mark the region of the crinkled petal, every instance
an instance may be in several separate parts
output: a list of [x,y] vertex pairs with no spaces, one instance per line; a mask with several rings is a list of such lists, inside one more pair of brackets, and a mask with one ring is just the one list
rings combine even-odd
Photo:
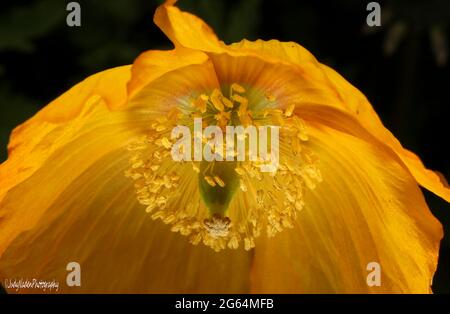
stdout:
[[[7,162],[1,165],[3,194],[0,203],[0,273],[1,279],[32,279],[50,281],[54,279],[60,283],[60,292],[178,292],[182,293],[205,292],[229,292],[240,293],[248,291],[250,254],[242,250],[217,253],[204,246],[193,246],[186,238],[171,232],[170,228],[158,221],[154,222],[137,201],[133,181],[125,176],[125,170],[129,167],[127,145],[149,131],[149,116],[169,104],[175,104],[179,96],[194,88],[216,84],[212,67],[190,65],[182,71],[176,70],[157,78],[124,105],[110,102],[115,92],[121,92],[120,102],[127,99],[126,86],[129,76],[121,78],[118,72],[109,94],[98,88],[102,73],[96,75],[97,79],[88,78],[55,101],[16,131],[12,141],[14,147]],[[68,287],[65,282],[67,274],[66,265],[70,262],[79,262],[82,270],[82,287]],[[61,117],[58,113],[64,109],[73,110],[74,115]],[[40,292],[35,290],[24,290],[21,292]],[[230,279],[229,272],[237,275]],[[192,79],[189,72],[197,79]]]
[[[77,142],[66,148],[66,153],[73,152],[63,162],[57,157],[10,193],[1,206],[19,211],[24,219],[38,211],[44,211],[33,227],[19,235],[8,247],[0,259],[0,275],[2,282],[22,279],[50,281],[55,280],[59,283],[59,293],[246,293],[249,288],[250,254],[242,250],[217,253],[203,245],[194,246],[188,242],[187,238],[172,232],[168,226],[151,218],[137,201],[132,181],[124,176],[125,169],[129,167],[126,151],[116,150],[105,155],[66,184],[62,178],[71,177],[74,168],[80,167],[82,150],[90,150],[86,147],[76,149],[81,143]],[[78,262],[81,268],[81,286],[69,287],[66,283],[67,272],[66,267],[69,262]],[[8,292],[35,293],[56,292],[36,289],[15,290],[6,288]],[[2,227],[12,222],[4,220]]]
[[383,125],[365,96],[332,69],[317,62],[309,52],[298,44],[291,42],[280,42],[275,40],[251,42],[247,40],[228,46],[219,41],[207,24],[197,17],[181,10],[174,6],[176,1],[168,1],[159,7],[155,16],[155,22],[177,46],[197,49],[209,53],[225,53],[235,56],[255,56],[259,58],[264,58],[267,62],[290,64],[295,70],[328,93],[333,93],[335,97],[334,101],[322,104],[325,105],[341,108],[356,116],[369,131],[392,148],[405,163],[418,182],[423,186],[442,198],[450,202],[450,190],[445,178],[441,175],[427,169],[416,155],[402,147],[398,141]]
[[154,16],[154,22],[166,35],[174,44],[176,48],[184,47],[198,50],[221,51],[223,44],[219,40],[212,29],[203,21],[194,15],[187,12],[182,11],[174,5],[177,0],[168,0],[165,3],[158,7]]
[[[308,122],[309,137],[308,146],[318,158],[323,180],[314,190],[305,192],[305,209],[299,213],[293,228],[270,239],[264,238],[258,241],[255,250],[255,260],[252,271],[252,292],[262,293],[429,293],[437,263],[439,244],[443,234],[442,227],[429,211],[418,185],[400,159],[390,150],[374,142],[369,142],[344,132],[321,125]],[[373,269],[367,267],[374,261],[381,266],[381,286],[368,286],[367,279]],[[334,117],[339,120],[340,115]]]
[[[244,40],[230,46],[233,50],[250,51],[254,53],[259,53],[261,57],[279,60],[279,62],[288,62],[307,77],[314,77],[313,82],[322,89],[324,93],[334,94],[334,101],[325,102],[321,101],[318,105],[324,105],[344,110],[352,115],[360,121],[361,125],[380,141],[384,143],[394,150],[407,166],[419,184],[446,200],[450,202],[450,189],[448,184],[442,175],[430,170],[425,167],[418,156],[404,148],[391,132],[385,128],[380,119],[365,96],[356,88],[347,81],[339,74],[328,66],[318,63],[308,51],[296,43],[290,42],[280,42],[275,40],[267,41],[258,40],[254,42]],[[297,104],[301,106],[302,102]]]
[[143,53],[134,61],[132,68],[132,76],[128,86],[129,97],[131,98],[137,93],[146,85],[164,74],[179,68],[194,64],[201,64],[207,61],[208,57],[206,54],[199,51],[188,49],[180,48],[175,50],[165,51],[150,50]]

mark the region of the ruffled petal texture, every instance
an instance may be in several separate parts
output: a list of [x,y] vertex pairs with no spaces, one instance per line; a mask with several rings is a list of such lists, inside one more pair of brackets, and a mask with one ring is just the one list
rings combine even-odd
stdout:
[[[59,282],[59,293],[214,293],[225,292],[246,293],[249,288],[248,276],[250,264],[249,253],[240,251],[225,251],[219,254],[204,246],[193,246],[182,236],[174,233],[165,225],[150,218],[137,202],[133,186],[123,174],[128,165],[127,156],[120,150],[105,155],[75,178],[52,200],[41,201],[35,197],[19,197],[31,191],[42,198],[46,198],[56,189],[60,189],[63,184],[57,178],[66,175],[79,165],[78,153],[74,150],[73,157],[62,163],[58,160],[58,166],[46,166],[7,196],[6,205],[19,209],[24,208],[45,208],[45,214],[32,229],[24,232],[13,241],[0,260],[1,278],[17,279],[24,278]],[[66,285],[66,265],[70,262],[78,262],[81,267],[81,286],[70,287]],[[46,291],[34,289],[16,291],[12,289],[8,292],[41,293]]]
[[[186,238],[174,233],[165,225],[150,218],[136,198],[133,182],[125,176],[130,156],[126,146],[149,130],[149,114],[156,112],[185,92],[204,82],[190,79],[189,70],[196,65],[186,66],[185,72],[179,70],[148,83],[135,99],[128,99],[126,92],[131,70],[129,66],[96,74],[79,84],[56,100],[15,132],[11,141],[13,145],[8,162],[1,165],[2,179],[3,197],[0,204],[1,249],[0,274],[2,279],[21,279],[56,280],[61,284],[58,292],[73,293],[168,293],[223,292],[244,293],[249,291],[249,273],[251,253],[238,250],[217,253],[204,246],[192,246]],[[79,262],[82,273],[82,287],[68,287],[65,283],[68,272],[65,266],[70,262]],[[13,290],[9,292],[43,292],[35,289]],[[172,65],[160,73],[173,71]],[[106,86],[109,78],[115,78],[110,86]],[[113,94],[103,94],[105,88]],[[230,279],[230,272],[236,275]],[[145,99],[146,93],[152,97]]]
[[296,43],[288,42],[284,43],[273,40],[268,42],[260,41],[252,42],[245,40],[241,42],[230,46],[236,49],[245,49],[257,52],[264,56],[277,59],[291,63],[296,66],[305,70],[308,74],[312,73],[316,73],[315,82],[320,83],[323,88],[335,92],[337,97],[332,103],[316,103],[316,104],[336,107],[347,112],[359,120],[362,126],[375,136],[379,141],[384,143],[396,152],[407,166],[419,184],[446,200],[450,202],[450,190],[447,182],[438,174],[426,168],[417,156],[413,153],[402,147],[398,140],[386,129],[365,96],[335,71],[326,65],[320,64],[302,47]]
[[[370,143],[352,135],[321,125],[308,123],[310,149],[318,156],[323,180],[313,191],[305,195],[306,207],[295,222],[294,228],[280,234],[274,239],[260,239],[255,248],[255,261],[252,271],[252,292],[260,293],[429,293],[437,262],[440,241],[443,233],[440,223],[432,216],[414,179],[407,169],[394,153],[378,144]],[[366,281],[371,271],[368,265],[373,262],[379,263],[381,270],[381,286],[369,286]]]
[[266,42],[261,40],[255,42],[245,41],[227,46],[220,42],[206,23],[191,14],[181,11],[174,5],[176,1],[167,1],[164,5],[160,6],[155,16],[155,22],[176,45],[212,53],[225,53],[236,56],[243,55],[251,55],[266,59],[267,62],[284,63],[289,64],[297,69],[300,75],[304,75],[323,88],[335,94],[334,102],[320,103],[324,105],[341,108],[359,119],[362,125],[366,128],[376,137],[394,150],[405,163],[419,184],[446,200],[450,202],[450,189],[448,184],[442,176],[426,168],[415,154],[403,148],[396,138],[384,127],[376,113],[364,95],[332,69],[320,63],[305,49],[296,43],[290,42],[283,43],[275,40]]
[[[82,157],[78,162],[78,167],[73,167],[73,175],[82,170],[111,149],[120,144],[123,138],[115,137],[114,130],[107,129],[109,125],[119,124],[123,123],[123,116],[115,116],[113,120],[105,119],[112,108],[118,106],[126,101],[126,90],[125,85],[130,77],[130,65],[106,71],[90,77],[51,103],[31,119],[15,129],[10,139],[8,160],[0,166],[0,174],[2,181],[0,187],[0,200],[2,205],[0,209],[0,222],[2,231],[0,235],[0,255],[6,247],[21,231],[32,228],[43,213],[44,207],[24,207],[6,206],[6,195],[42,168],[44,164],[49,163],[50,158],[57,155],[61,158],[67,158],[64,153],[64,147],[78,138],[83,144],[98,141],[102,135],[108,134],[112,138],[110,142],[95,146],[93,151],[84,151]],[[60,183],[69,183],[72,177],[59,177]],[[131,127],[127,132],[132,133],[135,127]],[[88,135],[83,129],[92,131]],[[41,187],[47,184],[42,182]],[[127,128],[126,122],[123,128]],[[29,201],[33,202],[31,196]],[[80,146],[79,151],[84,147]],[[32,214],[27,214],[28,210]]]

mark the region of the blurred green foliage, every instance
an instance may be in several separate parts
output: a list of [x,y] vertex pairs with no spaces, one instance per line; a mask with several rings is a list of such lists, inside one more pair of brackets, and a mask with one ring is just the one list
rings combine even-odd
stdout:
[[[41,1],[37,1],[26,6],[21,6],[13,7],[7,12],[3,12],[0,17],[0,51],[10,50],[20,52],[32,53],[35,47],[33,41],[47,34],[63,22],[65,17],[64,6],[63,2],[55,0],[45,0]],[[49,8],[54,8],[57,10],[49,10]]]
[[[368,29],[365,25],[367,1],[353,0],[326,1],[322,0],[297,1],[285,0],[178,0],[181,7],[204,18],[226,44],[246,38],[276,39],[296,41],[306,47],[321,61],[335,68],[368,96],[387,127],[409,148],[418,153],[430,168],[438,169],[450,178],[450,164],[448,160],[448,116],[442,113],[450,101],[448,90],[450,76],[448,62],[448,32],[450,17],[450,0],[411,1],[401,0],[382,1],[382,27]],[[0,161],[7,159],[6,146],[11,130],[31,116],[47,103],[88,75],[111,67],[132,63],[139,53],[149,49],[170,49],[172,45],[152,22],[153,10],[163,1],[151,0],[80,0],[82,11],[82,26],[70,28],[65,24],[67,0],[17,0],[0,2]],[[434,292],[450,292],[450,236],[445,236],[441,251],[439,266],[434,282]],[[434,213],[444,225],[446,231],[450,231],[449,204],[425,191],[428,202]]]

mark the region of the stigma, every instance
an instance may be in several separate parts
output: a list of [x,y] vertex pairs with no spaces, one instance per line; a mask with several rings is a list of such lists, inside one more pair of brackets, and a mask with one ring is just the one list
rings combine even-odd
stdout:
[[[177,101],[158,116],[150,117],[148,133],[130,143],[128,148],[130,155],[130,166],[125,175],[133,180],[138,201],[152,218],[171,225],[171,230],[187,237],[192,244],[197,245],[201,243],[219,251],[227,248],[236,250],[241,244],[246,251],[255,247],[255,240],[263,231],[271,238],[286,228],[293,228],[300,212],[306,207],[304,195],[322,181],[317,159],[308,148],[309,139],[306,125],[295,110],[295,104],[282,104],[269,92],[241,84],[233,83],[217,89],[191,94]],[[192,135],[180,138],[180,131],[174,136],[174,129],[184,126]],[[224,141],[219,135],[233,127],[243,132],[235,132]],[[274,127],[266,136],[253,132],[265,126]],[[200,128],[195,123],[199,118],[203,122]],[[210,132],[212,126],[217,128],[217,132]],[[213,158],[207,158],[206,151]]]

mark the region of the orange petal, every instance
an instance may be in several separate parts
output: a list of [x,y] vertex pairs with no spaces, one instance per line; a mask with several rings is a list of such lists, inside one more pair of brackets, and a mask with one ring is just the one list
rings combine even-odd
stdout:
[[[81,112],[77,117],[64,123],[52,123],[40,120],[41,112],[31,119],[26,125],[13,135],[15,143],[21,143],[11,153],[7,161],[0,166],[0,172],[2,176],[0,206],[0,255],[21,232],[34,228],[38,221],[44,217],[47,208],[64,189],[69,184],[85,171],[95,162],[110,152],[123,146],[142,131],[145,121],[142,116],[131,112],[112,112],[108,109],[104,100],[98,95],[93,95],[88,99]],[[58,168],[58,172],[50,171]],[[30,181],[33,177],[38,179]]]
[[207,61],[208,56],[202,52],[188,49],[179,48],[171,51],[160,51],[152,50],[142,53],[134,62],[132,68],[132,76],[130,81],[128,84],[128,90],[130,98],[134,95],[147,84],[164,74],[179,68],[195,64],[201,64]]
[[170,0],[158,7],[154,16],[154,22],[166,35],[174,44],[178,48],[182,47],[200,50],[213,51],[217,52],[222,50],[222,44],[213,31],[208,25],[196,16],[186,12],[184,12],[174,6],[176,1]]
[[330,68],[322,65],[323,70],[334,84],[346,103],[350,105],[348,111],[353,114],[368,131],[381,141],[393,149],[407,166],[419,184],[449,202],[450,202],[450,188],[445,178],[440,174],[426,168],[423,164],[418,156],[408,150],[403,148],[401,144],[389,130],[385,128],[378,116],[364,95],[336,72]]
[[[246,293],[249,288],[250,254],[242,250],[229,250],[218,253],[203,245],[192,246],[187,238],[170,231],[170,227],[159,221],[154,221],[141,205],[137,202],[132,181],[124,176],[124,171],[129,167],[127,151],[119,149],[108,153],[85,169],[83,159],[89,152],[89,147],[83,147],[83,141],[79,140],[65,148],[64,160],[56,156],[36,173],[9,193],[1,208],[20,213],[22,220],[30,220],[36,215],[40,216],[33,225],[13,240],[0,259],[0,280],[33,279],[59,282],[59,293]],[[66,277],[69,273],[66,269],[68,262],[78,262],[81,268],[81,286],[69,287],[66,283]],[[34,289],[15,290],[5,287],[9,293],[43,293],[56,292]],[[12,224],[21,225],[23,221],[12,221],[10,217],[3,217],[1,224],[2,230]],[[113,138],[104,138],[96,141],[100,147],[103,140],[109,141]],[[77,177],[73,177],[73,172],[77,172]],[[99,152],[91,151],[93,155]]]
[[80,124],[83,116],[102,107],[103,110],[116,108],[124,104],[127,98],[126,89],[126,83],[130,77],[130,66],[124,66],[98,73],[81,82],[53,101],[33,117],[13,131],[8,147],[9,157],[0,167],[0,176],[2,180],[0,187],[0,202],[8,190],[25,179],[35,171],[47,158],[70,138],[69,132],[62,130],[61,125],[69,121],[73,127],[71,131],[75,133]]
[[[296,43],[272,40],[267,42],[259,40],[254,42],[244,41],[229,46],[234,52],[258,54],[268,62],[292,65],[292,73],[297,72],[298,76],[309,83],[310,92],[305,93],[304,83],[298,87],[299,93],[289,92],[291,96],[291,102],[295,102],[299,106],[308,102],[331,107],[345,111],[360,121],[360,124],[376,138],[393,149],[407,166],[419,184],[446,200],[450,202],[450,187],[443,176],[430,170],[425,167],[418,156],[402,147],[398,140],[385,128],[380,119],[364,95],[335,71],[325,65],[318,63],[308,51]],[[328,99],[311,97],[318,94],[329,95]],[[297,94],[302,97],[295,98]]]
[[[94,78],[106,75],[105,79],[87,79],[56,100],[15,132],[12,141],[14,147],[7,162],[0,166],[2,176],[0,206],[0,279],[29,278],[60,281],[60,292],[195,292],[230,292],[240,293],[248,291],[250,255],[243,251],[228,251],[218,254],[204,246],[192,246],[187,238],[173,233],[161,222],[154,222],[137,201],[132,180],[125,177],[124,172],[128,167],[129,153],[125,146],[149,130],[149,115],[159,113],[196,90],[218,85],[211,62],[199,65],[191,65],[163,74],[141,89],[124,105],[121,101],[126,98],[126,85],[131,68],[127,67],[127,76],[120,77],[121,70],[109,77],[115,70],[98,74]],[[67,275],[66,264],[72,261],[80,263],[82,271],[82,286],[78,288],[66,287],[65,280]],[[98,84],[107,78],[114,82],[107,94]],[[61,114],[65,108],[74,113],[68,116]],[[113,98],[120,91],[122,97]],[[229,273],[236,274],[230,280]],[[23,292],[39,292],[25,289]]]
[[[262,293],[428,293],[437,264],[439,244],[443,234],[441,225],[431,214],[416,182],[402,162],[391,150],[375,142],[370,142],[319,124],[308,123],[310,140],[306,144],[318,158],[323,180],[314,190],[304,192],[305,208],[299,213],[293,228],[270,239],[261,239],[256,243],[252,277],[252,292]],[[372,270],[367,268],[371,262],[377,262],[381,268],[380,286],[368,286],[367,279]]]

